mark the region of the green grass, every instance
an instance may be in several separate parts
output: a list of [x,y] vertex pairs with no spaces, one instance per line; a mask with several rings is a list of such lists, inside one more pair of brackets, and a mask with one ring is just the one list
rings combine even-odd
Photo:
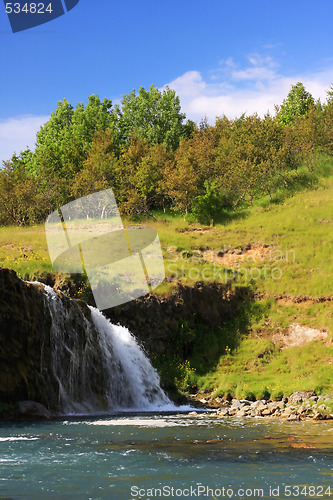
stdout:
[[[199,331],[196,336],[194,348],[188,358],[188,364],[175,382],[182,391],[196,392],[201,389],[215,397],[229,395],[233,397],[255,399],[269,398],[277,399],[298,390],[314,390],[318,394],[333,393],[333,336],[332,307],[331,303],[286,303],[272,299],[264,299],[251,304],[246,310],[247,331],[241,328],[235,328],[234,322],[228,322],[217,332],[206,332],[205,342],[211,350],[208,357],[206,348],[202,348]],[[315,328],[325,327],[328,336],[322,341],[315,340],[307,344],[282,349],[273,342],[273,334],[284,331],[293,323]]]
[[318,394],[332,393],[333,367],[333,344],[314,341],[304,346],[292,347],[280,351],[269,339],[261,339],[250,336],[242,341],[239,347],[234,353],[222,356],[215,370],[196,380],[197,386],[208,392],[212,392],[215,397],[229,394],[238,398],[254,398],[258,399],[267,398],[277,399],[298,390],[314,390]]
[[54,272],[49,257],[45,233],[43,225],[28,227],[0,227],[0,266],[14,269],[21,278],[26,279],[30,279],[44,273],[50,272]]

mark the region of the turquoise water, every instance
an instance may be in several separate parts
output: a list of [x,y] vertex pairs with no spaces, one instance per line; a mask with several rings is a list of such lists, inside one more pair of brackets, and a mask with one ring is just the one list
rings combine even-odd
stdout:
[[333,422],[302,422],[284,423],[258,419],[220,419],[212,416],[164,415],[120,415],[106,418],[75,419],[53,422],[24,424],[0,423],[0,499],[112,499],[116,500],[166,498],[303,498],[333,498],[332,472],[333,468]]

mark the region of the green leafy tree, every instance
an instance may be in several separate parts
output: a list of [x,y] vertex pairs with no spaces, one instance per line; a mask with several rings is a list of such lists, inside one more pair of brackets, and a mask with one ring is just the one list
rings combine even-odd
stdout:
[[20,226],[40,222],[48,214],[48,209],[46,201],[38,191],[38,187],[34,179],[28,177],[23,165],[16,165],[12,162],[5,162],[4,167],[0,171],[0,190],[1,194],[0,215],[0,224],[4,225],[8,225],[12,224]]
[[298,167],[314,159],[314,155],[318,146],[323,143],[323,136],[325,135],[326,127],[322,120],[323,112],[320,107],[316,105],[311,107],[306,114],[299,116],[296,122],[291,126],[284,128],[284,141],[285,165],[290,169],[297,171]]
[[116,199],[121,212],[127,215],[131,216],[145,212],[144,202],[138,191],[137,180],[138,172],[141,162],[148,152],[148,146],[146,142],[136,134],[133,134],[127,147],[119,158],[114,167],[114,185],[112,186],[115,190]]
[[322,136],[321,139],[321,146],[324,151],[330,154],[333,154],[333,84],[331,84],[327,92],[327,99],[323,111],[320,126]]
[[134,132],[140,137],[146,140],[149,145],[166,143],[168,148],[175,149],[177,148],[182,137],[189,136],[194,128],[193,122],[183,123],[185,119],[185,114],[181,112],[180,101],[174,90],[167,88],[161,91],[153,85],[148,90],[141,86],[137,95],[134,89],[131,93],[124,96],[121,102],[122,107],[114,106],[118,115],[118,132],[120,140],[125,146],[129,141]]
[[327,94],[326,105],[327,106],[333,106],[333,85],[332,83],[326,93]]
[[115,173],[115,166],[118,160],[115,151],[113,132],[110,128],[104,131],[102,130],[96,133],[88,153],[88,157],[84,162],[82,170],[75,176],[71,189],[71,193],[75,198],[87,195],[109,187],[115,188],[116,184]]
[[171,204],[173,210],[180,211],[185,221],[186,215],[189,211],[194,197],[200,193],[199,188],[200,185],[199,180],[200,179],[198,170],[193,158],[192,150],[188,146],[188,140],[182,140],[178,149],[175,155],[175,161],[166,165],[162,186],[163,191],[167,193],[172,205]]
[[28,162],[27,167],[28,171],[33,175],[52,173],[57,173],[60,177],[64,177],[70,179],[81,169],[86,158],[94,136],[98,130],[105,130],[113,125],[114,121],[114,116],[111,112],[112,103],[108,98],[101,102],[98,96],[93,95],[89,97],[86,107],[81,102],[75,108],[65,99],[59,102],[55,112],[52,112],[51,117],[47,123],[43,126],[37,134],[35,152],[31,161]]
[[306,114],[310,107],[314,105],[314,100],[311,94],[307,92],[302,82],[299,82],[294,85],[291,88],[286,99],[283,102],[277,116],[278,120],[284,125],[291,125],[300,116]]
[[150,210],[153,208],[162,207],[165,211],[166,205],[166,197],[162,187],[165,169],[167,164],[172,164],[174,157],[173,151],[168,150],[166,144],[155,144],[148,149],[147,154],[142,159],[138,166],[135,178],[135,186],[143,202],[145,212],[151,214]]

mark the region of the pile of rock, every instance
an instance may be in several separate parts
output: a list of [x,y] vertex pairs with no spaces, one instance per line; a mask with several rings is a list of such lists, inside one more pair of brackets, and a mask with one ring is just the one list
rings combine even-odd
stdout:
[[333,419],[332,406],[333,401],[330,395],[322,396],[316,396],[315,393],[308,391],[299,391],[294,393],[288,398],[284,398],[280,401],[274,401],[258,400],[253,402],[248,400],[241,400],[233,399],[231,402],[225,401],[223,407],[217,410],[216,415],[222,417],[264,417],[281,418],[290,421],[295,421],[307,419],[320,420],[326,420]]

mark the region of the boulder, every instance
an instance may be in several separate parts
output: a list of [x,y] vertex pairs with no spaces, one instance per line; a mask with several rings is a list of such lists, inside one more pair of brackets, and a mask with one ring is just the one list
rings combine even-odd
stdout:
[[252,403],[251,407],[259,411],[261,411],[265,409],[267,409],[267,401],[265,400],[259,400]]
[[294,404],[300,404],[305,401],[309,400],[311,397],[315,396],[315,393],[312,391],[295,391],[288,399],[288,401]]
[[322,395],[318,397],[318,402],[321,401],[327,402],[331,401],[331,396],[329,395]]
[[283,410],[285,407],[286,406],[284,402],[283,401],[279,401],[277,402],[273,402],[270,404],[270,408],[271,408],[273,412],[279,410]]
[[272,410],[268,408],[263,410],[262,409],[261,414],[263,416],[268,416],[272,414]]
[[229,414],[229,409],[227,408],[223,408],[219,410],[218,410],[217,414],[222,417],[230,415]]
[[241,408],[241,409],[237,411],[236,416],[239,417],[244,417],[248,415],[250,411],[250,408],[248,407],[245,407]]
[[291,415],[297,413],[295,408],[293,407],[286,407],[283,411],[283,413],[281,415],[282,418],[287,418]]
[[294,413],[293,413],[289,415],[287,419],[289,421],[298,421],[300,420],[300,416],[298,414]]
[[31,401],[23,401],[17,404],[17,410],[19,417],[30,420],[51,420],[51,414],[47,408],[43,405],[37,402]]
[[257,408],[252,408],[251,411],[250,416],[253,417],[260,417],[261,415],[261,410],[255,409]]
[[301,405],[298,409],[298,413],[301,414],[303,414],[307,412],[307,408],[303,405]]

